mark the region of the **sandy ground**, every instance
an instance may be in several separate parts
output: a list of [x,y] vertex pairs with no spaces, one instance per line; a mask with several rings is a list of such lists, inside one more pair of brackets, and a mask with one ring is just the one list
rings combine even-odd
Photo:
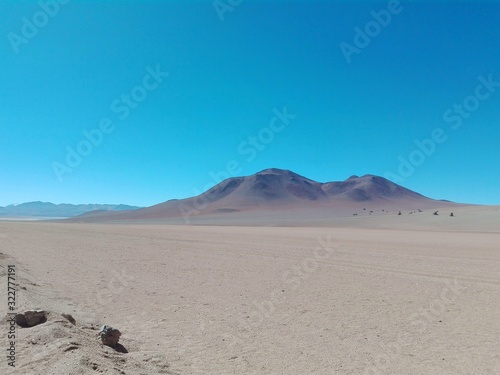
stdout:
[[[52,311],[48,323],[34,327],[17,329],[17,368],[9,370],[5,354],[0,359],[0,372],[18,374],[208,374],[443,374],[492,375],[500,372],[500,225],[491,225],[492,218],[499,224],[497,211],[489,216],[469,216],[470,231],[464,231],[465,223],[451,225],[444,217],[426,219],[412,231],[406,223],[395,230],[357,224],[350,228],[306,227],[184,226],[160,225],[0,222],[2,317],[7,312],[5,265],[16,263],[19,286],[17,310],[37,307]],[[114,325],[122,331],[121,343],[129,353],[118,353],[96,341],[96,327],[102,324]],[[1,350],[5,353],[8,326],[5,317],[1,324]],[[75,327],[60,317],[60,313],[71,313],[78,322]]]

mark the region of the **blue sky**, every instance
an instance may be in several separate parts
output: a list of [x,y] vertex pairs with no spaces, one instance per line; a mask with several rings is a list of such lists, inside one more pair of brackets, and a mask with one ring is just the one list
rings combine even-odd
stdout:
[[[72,203],[119,203],[146,205],[193,195],[228,175],[248,175],[269,167],[289,169],[318,181],[344,180],[351,175],[375,174],[390,177],[404,186],[434,198],[474,203],[500,204],[500,152],[500,1],[398,1],[388,2],[362,1],[143,1],[6,1],[0,2],[0,205],[36,200]],[[94,134],[93,145],[83,134]]]

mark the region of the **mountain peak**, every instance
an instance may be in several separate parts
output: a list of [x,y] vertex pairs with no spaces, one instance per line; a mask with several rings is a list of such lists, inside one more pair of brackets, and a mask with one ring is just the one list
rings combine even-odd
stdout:
[[269,169],[265,169],[255,174],[256,175],[276,174],[279,175],[287,175],[294,174],[296,173],[289,171],[291,170],[287,170],[276,168],[267,168]]
[[[378,207],[382,208],[395,207],[399,208],[435,206],[437,201],[425,197],[379,176],[367,174],[360,177],[353,175],[346,180],[321,183],[287,170],[276,168],[269,168],[248,176],[234,177],[226,179],[200,195],[179,200],[172,200],[139,210],[120,214],[114,213],[108,217],[114,220],[131,219],[154,219],[231,213],[233,215],[245,212],[252,212],[256,215],[259,211],[276,212],[292,209],[326,213],[344,209],[356,209],[368,204],[372,207]],[[100,215],[100,220],[106,217]]]
[[367,201],[371,202],[393,200],[426,198],[419,194],[404,188],[382,177],[370,174],[366,174],[362,176],[353,175],[344,181],[321,183],[302,176],[291,171],[277,168],[268,168],[249,176],[228,179],[213,187],[206,195],[212,203],[217,201],[219,205],[225,202],[224,207],[248,207],[256,204],[260,207],[264,205],[286,205],[303,204],[308,201],[322,202],[327,205],[335,200],[356,202]]

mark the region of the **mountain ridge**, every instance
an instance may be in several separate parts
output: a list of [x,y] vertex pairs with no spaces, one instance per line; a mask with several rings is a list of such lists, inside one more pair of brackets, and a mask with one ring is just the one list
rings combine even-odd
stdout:
[[140,207],[121,204],[72,204],[66,203],[56,204],[51,202],[34,201],[18,204],[13,204],[2,207],[0,205],[0,217],[45,217],[49,218],[54,217],[71,217],[97,210],[115,212],[139,209]]
[[342,212],[352,212],[356,209],[377,207],[384,211],[389,208],[395,210],[437,207],[448,204],[454,205],[453,201],[449,203],[429,198],[379,176],[368,174],[361,176],[353,175],[344,181],[318,182],[288,170],[269,168],[248,176],[232,177],[226,179],[199,195],[182,199],[170,200],[148,207],[125,213],[114,213],[108,217],[100,213],[95,220],[149,220],[175,218],[183,218],[187,223],[192,217],[211,215],[232,215],[276,211],[298,212],[306,210],[313,215],[315,211],[330,214]]

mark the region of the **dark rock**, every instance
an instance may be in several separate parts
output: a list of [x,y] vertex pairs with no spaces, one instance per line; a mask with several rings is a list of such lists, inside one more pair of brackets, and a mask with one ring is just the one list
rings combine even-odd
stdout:
[[47,322],[47,315],[46,311],[42,310],[29,310],[23,313],[16,314],[16,322],[19,326],[24,327],[31,327]]
[[106,325],[103,325],[100,330],[99,335],[101,339],[103,344],[111,347],[115,347],[118,343],[121,333],[119,330]]

